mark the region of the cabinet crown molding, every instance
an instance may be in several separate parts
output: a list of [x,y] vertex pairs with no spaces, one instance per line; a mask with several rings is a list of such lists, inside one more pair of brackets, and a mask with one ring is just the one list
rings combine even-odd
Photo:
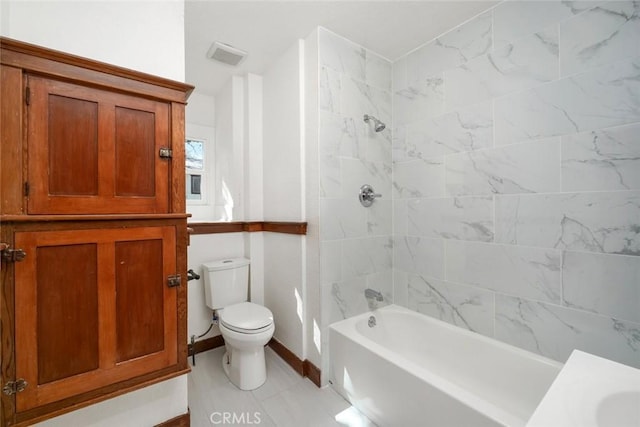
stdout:
[[[151,85],[157,88],[163,88],[167,90],[166,96],[167,100],[185,103],[195,87],[189,84],[114,65],[48,48],[5,37],[0,37],[0,63],[20,68],[27,71],[38,72],[48,75],[78,79],[85,79],[86,70],[96,71],[102,75],[103,84],[109,87],[115,87],[114,83],[119,84],[123,81],[113,81],[114,78],[134,81],[146,85]],[[133,87],[131,92],[143,94]],[[70,66],[60,68],[60,65]],[[82,74],[73,75],[79,72]],[[100,80],[95,82],[100,84]],[[132,86],[129,82],[128,86]]]

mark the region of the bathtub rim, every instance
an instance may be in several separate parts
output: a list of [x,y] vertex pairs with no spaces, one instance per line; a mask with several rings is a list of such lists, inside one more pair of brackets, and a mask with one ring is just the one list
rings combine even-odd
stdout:
[[[469,338],[481,341],[553,368],[559,373],[563,365],[562,363],[487,336],[477,333],[395,304],[392,304],[329,324],[330,333],[335,332],[375,353],[396,367],[428,383],[453,399],[459,400],[484,416],[504,425],[511,426],[524,426],[529,419],[524,419],[467,390],[437,373],[424,368],[416,363],[388,349],[358,332],[356,325],[359,321],[364,321],[380,312],[393,312],[402,313]],[[330,361],[331,370],[330,375],[333,380],[336,374]],[[537,402],[536,407],[541,403]]]

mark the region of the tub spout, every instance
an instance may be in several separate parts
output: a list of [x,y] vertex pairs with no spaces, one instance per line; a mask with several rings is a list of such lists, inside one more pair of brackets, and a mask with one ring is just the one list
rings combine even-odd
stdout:
[[378,291],[371,289],[367,288],[366,290],[365,288],[365,298],[370,299],[374,299],[379,302],[383,301],[383,295]]
[[368,288],[366,289],[365,290],[365,297],[367,301],[369,308],[372,311],[379,307],[378,306],[380,302],[384,301],[384,299],[382,293],[378,291]]

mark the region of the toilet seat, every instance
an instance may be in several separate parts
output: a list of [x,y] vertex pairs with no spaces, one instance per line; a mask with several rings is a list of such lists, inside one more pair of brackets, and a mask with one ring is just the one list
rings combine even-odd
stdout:
[[219,319],[222,325],[231,330],[239,333],[250,334],[256,334],[264,331],[270,328],[273,323],[273,315],[269,309],[263,306],[249,302],[242,302],[226,307],[219,311]]

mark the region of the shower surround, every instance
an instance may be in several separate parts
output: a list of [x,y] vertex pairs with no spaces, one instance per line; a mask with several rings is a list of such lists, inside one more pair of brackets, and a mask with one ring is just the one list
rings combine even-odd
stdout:
[[[364,288],[380,289],[391,302],[563,362],[573,347],[640,368],[640,47],[640,4],[633,2],[506,1],[396,60],[392,65],[377,55],[327,31],[319,29],[319,144],[320,252],[323,325],[367,311]],[[366,182],[385,196],[367,210],[357,202],[357,189]],[[373,114],[389,126],[378,135],[362,121],[363,114]]]
[[636,2],[546,2],[506,1],[403,57],[393,63],[394,298],[395,303],[557,360],[565,362],[573,347],[640,368],[640,120],[640,4]]
[[[321,27],[318,31],[319,82],[319,136],[318,141],[321,280],[324,307],[330,307],[328,324],[366,311],[368,307],[363,295],[366,288],[378,289],[388,301],[393,301],[392,248],[392,186],[391,177],[392,151],[390,126],[380,132],[375,131],[374,126],[363,121],[365,114],[374,116],[389,125],[392,119],[391,80],[391,62]],[[358,200],[360,186],[370,184],[382,197],[375,200],[371,207],[365,209]]]

